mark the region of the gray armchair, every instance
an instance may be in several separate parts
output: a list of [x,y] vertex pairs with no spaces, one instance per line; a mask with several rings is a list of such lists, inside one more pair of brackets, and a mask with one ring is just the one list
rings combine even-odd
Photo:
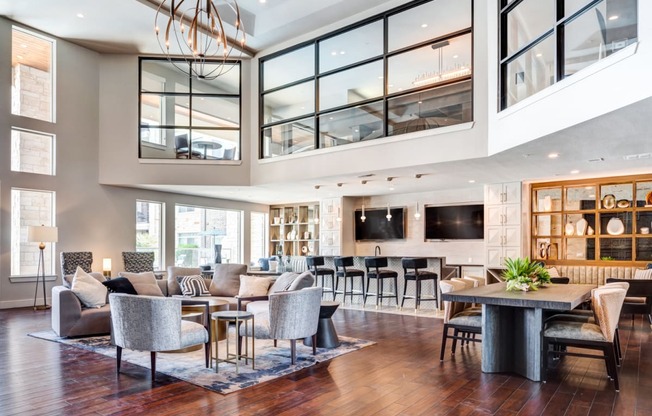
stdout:
[[[291,343],[291,363],[296,364],[296,340],[308,337],[313,337],[313,355],[316,354],[316,334],[318,325],[322,291],[322,287],[311,287],[300,290],[274,293],[269,296],[269,307],[268,312],[262,312],[255,314],[255,337],[262,339],[273,339],[276,346],[276,339],[288,339]],[[251,336],[252,326],[247,327],[241,326],[239,336]]]
[[187,321],[181,319],[182,299],[161,297],[132,295],[113,293],[109,295],[111,305],[112,339],[116,346],[117,372],[120,372],[122,348],[143,351],[151,351],[151,377],[153,382],[155,377],[157,352],[176,350],[200,344],[205,344],[205,359],[206,367],[210,367],[210,319],[206,316],[204,320],[205,325]]
[[150,271],[154,271],[155,252],[122,252],[123,261],[124,267],[124,271],[129,272],[138,273]]

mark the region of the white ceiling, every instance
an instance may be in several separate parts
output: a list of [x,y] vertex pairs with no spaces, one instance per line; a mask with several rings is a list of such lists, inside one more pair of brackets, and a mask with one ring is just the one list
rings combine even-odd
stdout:
[[[180,193],[263,203],[289,203],[331,196],[354,196],[420,192],[481,186],[485,183],[533,179],[554,180],[627,173],[651,172],[652,158],[625,160],[627,155],[652,152],[652,143],[646,115],[652,114],[652,98],[604,116],[488,158],[369,173],[371,177],[344,176],[325,177],[318,182],[297,182],[251,187],[151,186],[146,188]],[[0,0],[0,15],[102,53],[157,54],[160,50],[153,32],[155,10],[148,3],[157,0]],[[259,51],[324,26],[331,25],[371,8],[390,8],[402,2],[398,0],[269,0],[265,3],[255,0],[238,0],[240,7],[246,10],[249,47]],[[551,151],[559,151],[560,157],[554,160],[546,158]],[[570,175],[570,170],[579,170],[580,174]],[[364,179],[369,181],[364,185],[360,182]],[[415,174],[423,174],[419,180]],[[314,185],[322,185],[318,191]],[[395,178],[389,183],[387,177]],[[85,17],[76,17],[81,12]]]

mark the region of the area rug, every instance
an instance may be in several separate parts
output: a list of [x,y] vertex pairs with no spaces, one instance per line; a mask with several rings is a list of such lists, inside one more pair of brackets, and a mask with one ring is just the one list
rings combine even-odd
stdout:
[[[290,364],[290,348],[289,341],[279,341],[276,349],[271,340],[255,340],[255,370],[246,365],[241,365],[238,374],[235,370],[235,365],[227,363],[220,363],[218,373],[212,368],[204,368],[204,349],[186,353],[159,353],[157,356],[156,371],[223,394],[227,394],[290,374],[302,369],[366,347],[376,342],[340,336],[341,346],[333,349],[317,348],[317,355],[312,356],[312,347],[304,346],[302,342],[297,342],[297,357],[295,366]],[[104,336],[70,339],[58,337],[52,330],[27,334],[33,337],[68,345],[111,357],[116,358],[116,347],[110,344],[110,336]],[[128,362],[150,369],[150,352],[138,352],[124,349],[122,355],[123,362]],[[222,358],[226,348],[225,340],[220,342],[220,357]],[[232,351],[235,344],[235,336],[232,332],[229,340]]]

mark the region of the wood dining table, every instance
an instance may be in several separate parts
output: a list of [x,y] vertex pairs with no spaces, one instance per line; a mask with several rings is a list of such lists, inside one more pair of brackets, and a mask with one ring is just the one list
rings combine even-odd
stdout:
[[506,291],[506,283],[497,283],[443,294],[441,299],[448,301],[482,304],[482,371],[486,373],[516,373],[534,381],[542,381],[542,350],[541,333],[545,316],[551,311],[559,312],[574,309],[590,298],[591,290],[597,286],[588,284],[549,284],[535,291]]

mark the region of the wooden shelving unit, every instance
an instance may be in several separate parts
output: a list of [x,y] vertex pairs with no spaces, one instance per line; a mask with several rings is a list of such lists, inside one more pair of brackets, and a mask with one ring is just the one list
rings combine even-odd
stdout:
[[309,203],[293,205],[273,206],[270,208],[269,255],[298,256],[317,255],[319,251],[319,203]]

